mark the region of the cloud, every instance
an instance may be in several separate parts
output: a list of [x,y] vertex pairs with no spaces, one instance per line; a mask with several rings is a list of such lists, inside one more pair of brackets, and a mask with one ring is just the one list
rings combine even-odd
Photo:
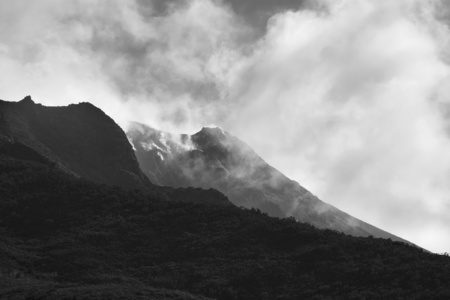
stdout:
[[[11,30],[1,32],[2,41],[0,50],[3,54],[0,63],[12,75],[3,77],[0,86],[5,93],[2,97],[10,99],[20,99],[23,94],[31,94],[44,103],[61,105],[75,101],[91,101],[119,119],[120,124],[128,118],[152,124],[156,122],[166,128],[188,127],[194,131],[193,123],[198,128],[205,121],[197,120],[198,115],[211,120],[219,118],[213,109],[223,97],[233,62],[240,59],[241,51],[248,47],[247,38],[251,29],[239,20],[229,7],[220,2],[207,0],[177,1],[165,6],[159,1],[131,1],[77,0],[63,5],[57,1],[47,0],[29,6],[28,1],[19,1],[11,5],[4,0],[1,5],[4,16],[13,16]],[[5,17],[3,29],[11,21]]]
[[416,233],[432,223],[441,228],[450,227],[445,217],[450,214],[450,187],[447,183],[450,175],[449,139],[445,129],[446,121],[438,104],[447,102],[448,90],[449,68],[442,58],[443,37],[449,32],[431,14],[435,2],[399,1],[395,2],[345,1],[325,1],[329,11],[292,11],[275,15],[269,22],[268,32],[253,56],[247,59],[248,68],[242,75],[247,83],[234,92],[242,106],[226,127],[247,141],[266,159],[311,190],[322,199],[362,219],[426,247],[433,240],[440,240],[439,246],[434,242],[432,250],[444,252],[450,247],[450,239],[433,233],[427,228],[427,235]]
[[276,1],[244,1],[224,0],[162,1],[76,0],[63,3],[57,0],[27,1],[0,1],[0,89],[4,100],[18,100],[29,93],[39,102],[49,105],[62,105],[89,100],[122,124],[131,119],[167,131],[192,133],[205,124],[217,124],[248,143],[268,162],[309,189],[323,200],[357,217],[436,252],[450,251],[449,217],[450,134],[449,111],[449,7],[444,1],[432,0],[371,1],[367,0]]
[[198,115],[213,119],[217,117],[212,108],[221,99],[233,61],[239,60],[242,40],[246,38],[246,27],[237,20],[231,10],[220,3],[204,0],[180,1],[168,7],[163,15],[156,15],[151,4],[140,2],[131,7],[117,1],[118,8],[113,11],[126,12],[121,15],[106,14],[106,19],[101,19],[105,14],[103,8],[87,16],[82,14],[84,6],[73,12],[73,17],[67,26],[71,29],[89,24],[91,32],[87,39],[73,39],[68,42],[93,57],[99,69],[108,76],[111,85],[124,100],[140,103],[155,103],[164,108],[148,119],[158,119],[160,123],[174,123],[177,127],[192,125]]
[[223,2],[230,6],[239,18],[241,18],[255,29],[254,34],[255,37],[259,37],[265,34],[266,30],[267,22],[272,16],[278,13],[289,10],[297,11],[297,10],[306,8],[319,7],[318,2],[306,0],[280,0],[276,1],[268,0],[227,0]]

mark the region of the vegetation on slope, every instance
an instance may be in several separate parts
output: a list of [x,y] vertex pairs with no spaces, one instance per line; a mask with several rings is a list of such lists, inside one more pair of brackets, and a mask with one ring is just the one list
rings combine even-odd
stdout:
[[0,298],[13,299],[146,299],[381,299],[450,299],[450,260],[447,256],[435,255],[402,243],[383,239],[353,237],[328,230],[320,230],[292,219],[271,218],[257,210],[242,209],[229,205],[211,205],[211,201],[202,201],[201,197],[208,197],[208,191],[191,194],[198,198],[196,202],[178,201],[183,197],[169,189],[155,187],[152,191],[128,190],[93,183],[71,176],[48,164],[1,155],[0,160],[0,259]]

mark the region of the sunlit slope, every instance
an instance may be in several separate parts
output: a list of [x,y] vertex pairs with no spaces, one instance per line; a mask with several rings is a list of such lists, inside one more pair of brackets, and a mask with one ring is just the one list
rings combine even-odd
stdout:
[[309,223],[319,228],[332,229],[356,236],[370,236],[388,238],[400,241],[405,241],[398,237],[357,219],[322,201],[295,181],[289,179],[280,172],[268,164],[247,145],[237,138],[219,128],[204,128],[193,136],[172,134],[160,131],[139,123],[132,123],[127,134],[132,143],[141,168],[151,181],[161,185],[180,187],[192,186],[217,189],[226,195],[235,205],[250,208],[256,208],[274,217],[294,217],[300,221]]

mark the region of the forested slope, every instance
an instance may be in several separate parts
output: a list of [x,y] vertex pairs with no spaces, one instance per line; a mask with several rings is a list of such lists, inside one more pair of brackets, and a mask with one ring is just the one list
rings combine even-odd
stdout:
[[13,158],[3,154],[0,160],[0,269],[0,299],[7,299],[203,299],[202,297],[216,299],[363,299],[450,299],[450,260],[447,256],[435,255],[405,244],[383,239],[352,237],[329,230],[320,230],[292,219],[281,219],[269,217],[257,210],[240,209],[231,205],[211,205],[211,201],[201,201],[204,193],[199,190],[191,199],[198,198],[197,203],[180,201],[183,195],[163,188],[151,191],[129,190],[92,183],[65,173],[53,166],[35,160]]

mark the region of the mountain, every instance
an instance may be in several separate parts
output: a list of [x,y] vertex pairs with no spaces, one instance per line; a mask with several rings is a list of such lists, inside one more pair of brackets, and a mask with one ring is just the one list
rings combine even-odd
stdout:
[[[178,299],[260,300],[272,299],[450,299],[450,257],[432,254],[410,245],[385,239],[354,237],[329,230],[320,230],[308,224],[297,222],[291,218],[273,218],[254,209],[244,209],[231,205],[210,205],[205,202],[184,201],[188,191],[180,191],[175,199],[164,192],[172,188],[127,189],[94,183],[67,173],[32,156],[17,158],[15,154],[0,148],[0,299],[16,300],[35,299],[45,300],[68,299]],[[207,191],[197,190],[195,197],[200,199]]]
[[298,221],[307,222],[319,228],[326,229],[331,229],[355,236],[388,238],[399,241],[405,241],[400,238],[364,222],[322,201],[296,182],[290,179],[268,164],[247,145],[237,138],[219,128],[205,128],[191,136],[184,134],[179,135],[157,130],[145,125],[131,122],[127,135],[132,143],[139,163],[143,171],[154,183],[165,186],[180,187],[194,186],[204,188],[214,188],[225,194],[234,205],[259,209],[271,216],[278,217],[295,217]]
[[[123,158],[110,147],[131,148],[122,131],[98,109],[89,104],[80,104],[63,108],[47,108],[26,100],[19,103],[0,102],[0,299],[20,300],[31,299],[51,300],[56,299],[234,299],[450,299],[450,258],[446,255],[436,255],[405,243],[385,239],[356,237],[330,230],[323,230],[290,218],[271,217],[257,209],[241,208],[231,204],[223,194],[212,189],[162,187],[145,183],[116,184],[108,177],[98,179],[105,171],[105,161],[89,165],[89,158],[74,154],[74,150],[98,156],[102,148],[109,162],[117,160],[121,163],[110,166],[109,171],[127,178],[118,166],[125,166],[127,171],[132,171],[133,150]],[[238,155],[229,155],[222,145],[226,141],[236,142],[217,129],[206,129],[195,137],[179,136],[180,140],[165,135],[153,144],[145,145],[168,150],[155,156],[166,159],[175,154],[195,152],[201,158],[206,152],[215,153],[202,170],[212,170],[204,175],[227,176],[231,166],[249,168],[248,156],[253,153],[252,164],[264,167],[256,154],[240,144]],[[268,176],[261,173],[254,174],[256,182]],[[208,136],[214,133],[218,141]],[[136,177],[143,176],[134,169]],[[91,130],[83,137],[83,131]]]
[[66,172],[99,183],[118,185],[123,187],[136,188],[150,185],[149,180],[141,171],[132,149],[123,131],[114,121],[98,108],[89,103],[82,103],[70,105],[66,107],[48,107],[35,103],[29,95],[19,102],[0,101],[0,146],[17,156],[33,157],[39,161],[46,161]]

